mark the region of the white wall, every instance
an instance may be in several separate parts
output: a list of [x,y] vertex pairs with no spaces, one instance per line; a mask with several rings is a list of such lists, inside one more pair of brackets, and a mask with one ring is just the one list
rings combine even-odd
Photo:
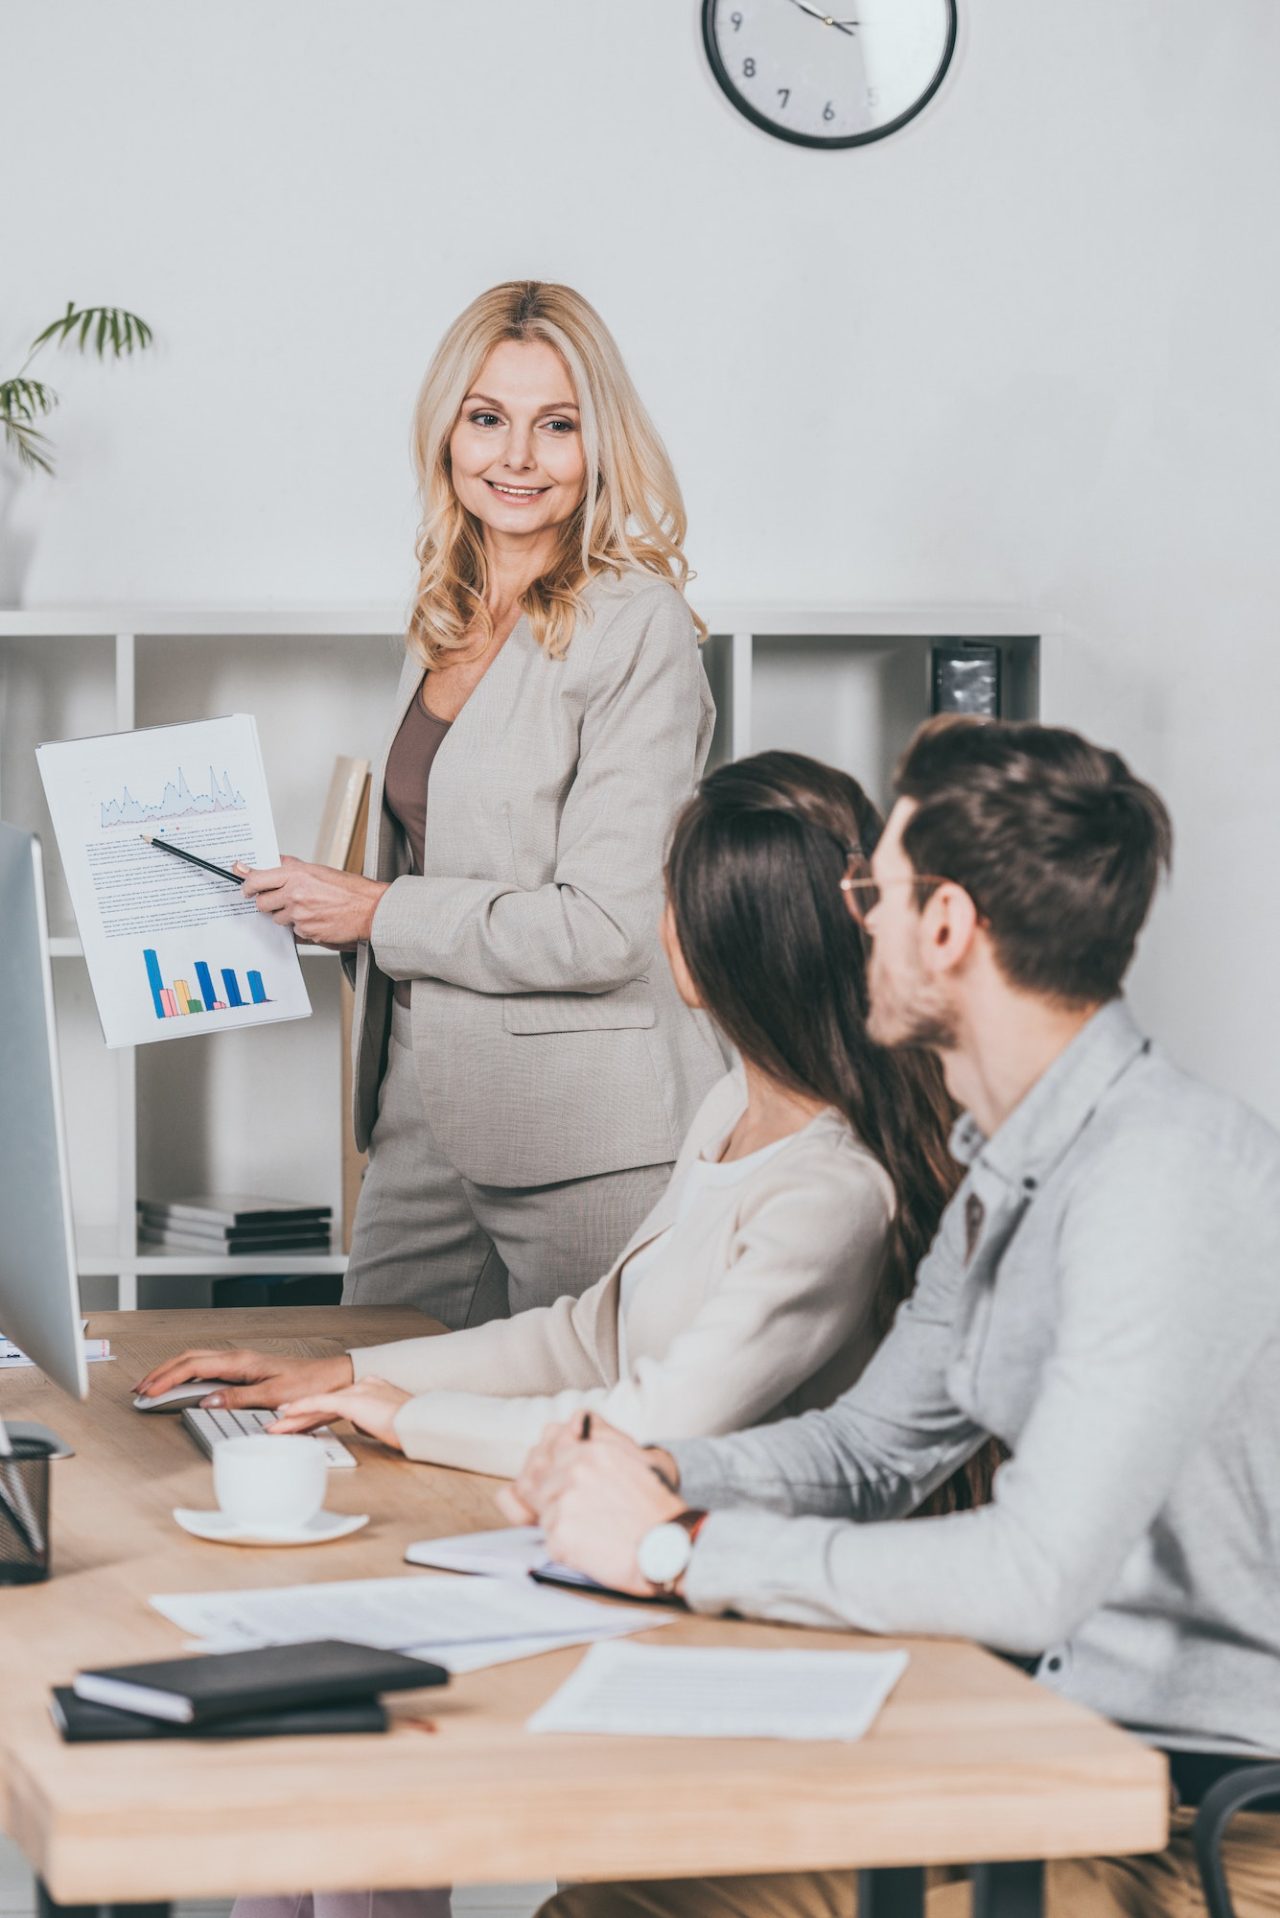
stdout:
[[7,287],[0,324],[8,357],[67,297],[132,305],[156,325],[160,351],[127,369],[43,362],[64,392],[57,484],[25,483],[0,538],[27,601],[399,600],[408,589],[414,516],[406,423],[421,368],[446,320],[483,284],[521,274],[572,280],[610,319],[670,443],[687,492],[699,589],[716,598],[1027,599],[1066,621],[1070,639],[1048,685],[1053,713],[1125,751],[1169,796],[1179,836],[1178,872],[1138,964],[1138,1007],[1183,1059],[1280,1117],[1277,1014],[1280,647],[1278,247],[1280,9],[1270,0],[963,0],[958,62],[927,115],[887,143],[834,156],[783,147],[736,119],[703,69],[695,0],[120,0],[1,0],[9,87],[0,124]]

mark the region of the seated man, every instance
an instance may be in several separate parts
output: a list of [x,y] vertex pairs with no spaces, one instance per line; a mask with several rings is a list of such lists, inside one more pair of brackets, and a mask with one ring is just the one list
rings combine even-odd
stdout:
[[[1038,1678],[1168,1750],[1180,1801],[1171,1848],[1157,1857],[1050,1865],[1045,1894],[1053,1917],[1202,1911],[1189,1841],[1190,1807],[1216,1764],[1280,1751],[1280,1139],[1259,1117],[1183,1073],[1140,1032],[1119,993],[1171,839],[1164,805],[1118,758],[1061,729],[939,720],[919,732],[897,772],[897,802],[868,875],[850,872],[845,892],[871,937],[871,1034],[886,1044],[935,1048],[963,1112],[951,1148],[968,1170],[888,1338],[860,1380],[828,1410],[742,1434],[645,1451],[606,1427],[550,1429],[508,1496],[510,1515],[541,1520],[555,1556],[626,1590],[678,1589],[694,1610],[887,1633],[959,1635],[1038,1660]],[[852,1913],[850,1873],[785,1877],[571,1888],[544,1909],[561,1917]],[[1240,1915],[1280,1912],[1280,1818],[1253,1813],[1233,1825],[1226,1858]],[[987,1508],[897,1525],[992,1434],[1010,1451]],[[965,1888],[945,1885],[933,1897],[951,1910]]]

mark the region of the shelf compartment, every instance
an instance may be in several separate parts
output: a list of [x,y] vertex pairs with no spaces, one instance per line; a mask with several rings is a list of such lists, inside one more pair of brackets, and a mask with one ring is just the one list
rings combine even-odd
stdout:
[[306,974],[312,1018],[213,1033],[208,1031],[137,1049],[137,1197],[157,1203],[193,1192],[242,1192],[304,1204],[330,1205],[335,1243],[342,1245],[341,1126],[340,970],[336,965],[308,965]]
[[[935,635],[855,634],[755,635],[751,653],[748,741],[738,740],[738,753],[785,748],[841,768],[859,781],[883,811],[891,805],[893,769],[902,750],[929,711],[932,647],[958,635],[941,631]],[[1005,716],[1013,718],[1035,717],[1037,694],[1035,638],[989,635],[1001,646]]]

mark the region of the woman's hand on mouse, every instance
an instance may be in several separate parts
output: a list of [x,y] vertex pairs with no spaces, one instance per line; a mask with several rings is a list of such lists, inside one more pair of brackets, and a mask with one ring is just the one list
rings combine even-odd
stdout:
[[345,949],[370,938],[375,910],[389,884],[285,855],[277,868],[251,869],[238,862],[233,869],[243,876],[242,894],[253,901],[259,911],[290,928],[300,942]]
[[268,1429],[278,1434],[301,1433],[336,1419],[344,1419],[392,1449],[403,1452],[403,1445],[396,1431],[395,1416],[412,1395],[378,1378],[365,1377],[341,1390],[317,1392],[279,1405],[277,1421]]
[[134,1387],[135,1394],[154,1398],[193,1379],[215,1379],[229,1384],[199,1401],[208,1409],[260,1407],[275,1409],[285,1400],[322,1392],[337,1391],[351,1383],[355,1371],[348,1353],[308,1360],[249,1350],[208,1349],[187,1351],[157,1367]]

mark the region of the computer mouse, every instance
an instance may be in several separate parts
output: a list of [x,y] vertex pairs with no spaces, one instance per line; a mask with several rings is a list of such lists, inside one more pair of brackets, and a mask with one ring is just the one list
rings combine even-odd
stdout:
[[195,1402],[217,1391],[232,1389],[232,1383],[227,1381],[194,1379],[186,1381],[154,1397],[144,1395],[133,1398],[133,1409],[143,1412],[178,1409],[183,1405]]

